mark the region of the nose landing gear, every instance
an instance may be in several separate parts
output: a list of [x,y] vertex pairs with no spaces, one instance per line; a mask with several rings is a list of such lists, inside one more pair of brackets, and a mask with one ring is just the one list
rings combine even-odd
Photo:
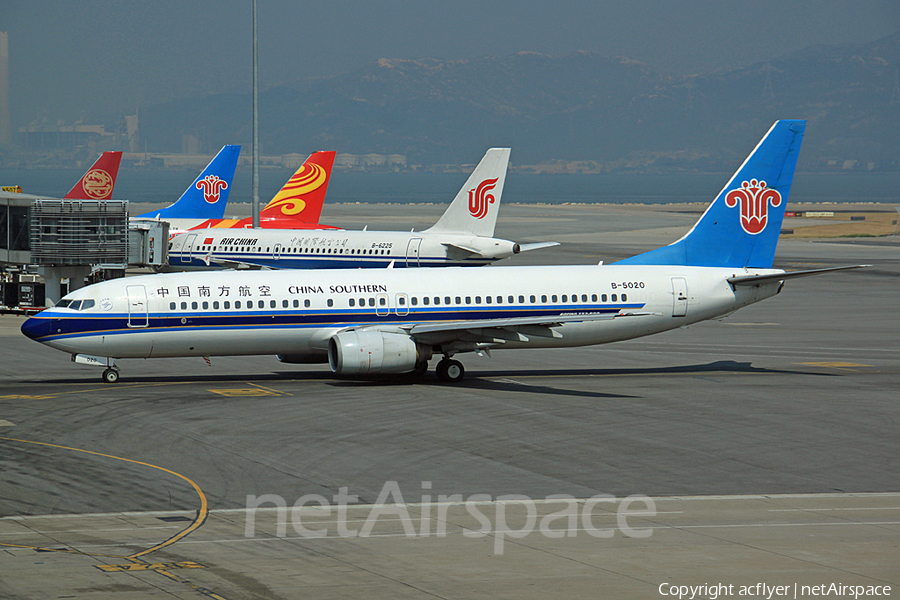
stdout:
[[103,371],[102,377],[103,381],[107,383],[116,383],[119,378],[119,370],[112,368],[108,368]]

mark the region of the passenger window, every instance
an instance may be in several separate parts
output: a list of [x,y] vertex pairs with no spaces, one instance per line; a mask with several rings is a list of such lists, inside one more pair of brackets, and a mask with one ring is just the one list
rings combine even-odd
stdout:
[[235,301],[235,309],[239,309],[243,306],[242,305],[241,301]]
[[202,304],[202,308],[205,310],[207,310],[209,309],[209,305],[208,301],[204,301]]
[[612,294],[611,297],[612,302],[617,302],[617,296],[616,294]]
[[591,299],[592,302],[597,302],[598,299],[597,294],[592,294]]
[[187,303],[185,302],[181,302],[181,310],[186,310],[187,308]]
[[627,301],[627,295],[623,293],[621,296],[622,303]]
[[429,305],[430,301],[430,298],[428,297],[423,297],[423,304],[425,305]]
[[455,304],[460,305],[462,302],[462,298],[460,297],[455,297]]
[[492,297],[488,296],[486,296],[485,299],[486,304],[491,304],[492,302]]
[[220,307],[220,305],[218,301],[214,301],[213,304],[213,309],[218,310]]
[[191,306],[192,310],[196,310],[198,307],[198,303],[195,301],[191,303]]
[[582,302],[587,302],[588,300],[588,298],[586,294],[582,294]]
[[558,296],[554,294],[551,297],[552,302],[556,303],[558,300]]
[[333,299],[328,299],[327,302],[327,306],[329,307],[333,307],[334,303]]
[[467,305],[472,303],[472,301],[471,297],[466,297],[465,300],[465,302]]
[[368,304],[370,307],[374,307],[375,305],[375,299],[373,298],[369,298],[368,300]]
[[451,303],[451,298],[449,297],[445,297],[444,300],[444,302],[446,305],[450,305]]
[[169,309],[171,310],[175,310],[176,308],[176,303],[174,302],[170,302],[169,305]]
[[257,303],[257,308],[261,309],[264,308],[265,304],[264,301],[260,300]]
[[519,304],[524,304],[525,302],[525,297],[521,295],[518,298],[518,299]]
[[607,294],[602,294],[601,297],[601,301],[603,302],[607,302]]
[[476,296],[475,299],[475,304],[481,304],[481,298],[480,296]]
[[502,296],[497,296],[496,298],[496,302],[499,304],[501,304],[503,303],[503,299]]
[[224,301],[223,304],[223,308],[225,309],[229,309],[231,308],[230,301]]
[[535,295],[531,295],[529,299],[530,299],[530,303],[536,303],[536,297]]
[[415,306],[418,304],[418,300],[417,297],[412,297],[411,302],[412,305]]
[[379,298],[379,305],[381,306],[385,306],[386,304],[386,298],[382,298]]
[[293,309],[294,308],[299,308],[299,301],[298,299],[294,299],[292,302]]
[[406,302],[406,298],[404,296],[400,296],[397,298],[398,304],[398,305],[403,306],[405,306]]
[[287,299],[284,299],[282,302],[282,306],[283,308],[287,308],[289,307],[289,303]]
[[547,296],[546,295],[542,295],[541,297],[541,301],[542,303],[546,303],[548,300]]
[[352,298],[350,298],[349,301],[349,306],[351,307],[355,307],[355,300]]
[[307,298],[304,302],[304,304],[305,308],[309,308],[311,305],[311,301],[308,299]]
[[440,297],[434,297],[434,305],[440,305]]
[[[276,301],[274,300],[270,300],[270,308],[276,308]],[[285,303],[286,305],[286,300]]]
[[564,303],[568,301],[568,299],[567,295],[562,295],[562,302],[564,302]]

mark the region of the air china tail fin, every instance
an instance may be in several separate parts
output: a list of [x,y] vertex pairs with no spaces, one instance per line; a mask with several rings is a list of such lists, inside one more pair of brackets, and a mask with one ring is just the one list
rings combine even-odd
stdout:
[[109,200],[112,196],[118,171],[123,152],[119,151],[109,151],[103,153],[88,170],[75,186],[65,195],[63,199],[88,200]]
[[667,246],[619,261],[615,264],[652,265],[672,265],[751,268],[771,268],[805,129],[805,120],[781,120],[776,122],[694,226],[683,238]]
[[319,151],[313,153],[273,198],[260,212],[260,225],[265,228],[292,228],[295,224],[318,225],[336,153],[335,151]]
[[225,145],[175,203],[160,210],[139,215],[138,218],[165,219],[187,218],[192,219],[222,219],[230,192],[240,150],[240,145]]
[[508,165],[510,152],[510,148],[491,148],[486,153],[448,208],[435,225],[425,231],[432,233],[466,233],[486,237],[493,236]]

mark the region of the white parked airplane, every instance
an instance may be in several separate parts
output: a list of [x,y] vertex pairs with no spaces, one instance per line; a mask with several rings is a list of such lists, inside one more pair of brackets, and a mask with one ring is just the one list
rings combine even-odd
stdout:
[[330,229],[303,230],[287,229],[204,229],[188,231],[170,238],[168,271],[178,271],[243,266],[274,268],[378,268],[392,264],[401,267],[436,266],[473,266],[484,265],[523,251],[559,245],[555,242],[524,244],[493,238],[510,152],[509,148],[491,148],[485,155],[437,223],[430,228],[420,232],[381,231]]
[[132,358],[275,354],[284,362],[329,362],[335,374],[423,373],[433,355],[443,354],[436,373],[442,381],[458,381],[465,369],[453,356],[465,352],[485,353],[497,349],[566,347],[599,344],[648,335],[721,316],[779,293],[786,279],[836,270],[785,272],[771,267],[806,122],[778,121],[687,235],[670,245],[611,265],[359,270],[228,271],[153,275],[107,281],[75,291],[57,305],[26,320],[21,331],[30,338],[73,355],[74,362],[105,366],[103,378],[110,383],[119,379],[115,359]]

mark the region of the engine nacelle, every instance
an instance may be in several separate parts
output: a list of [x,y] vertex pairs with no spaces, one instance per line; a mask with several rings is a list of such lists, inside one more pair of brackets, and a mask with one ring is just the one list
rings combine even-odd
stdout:
[[417,364],[431,358],[431,347],[419,344],[409,335],[366,330],[340,332],[329,340],[328,358],[332,371],[339,374],[357,374],[402,373],[413,371]]

